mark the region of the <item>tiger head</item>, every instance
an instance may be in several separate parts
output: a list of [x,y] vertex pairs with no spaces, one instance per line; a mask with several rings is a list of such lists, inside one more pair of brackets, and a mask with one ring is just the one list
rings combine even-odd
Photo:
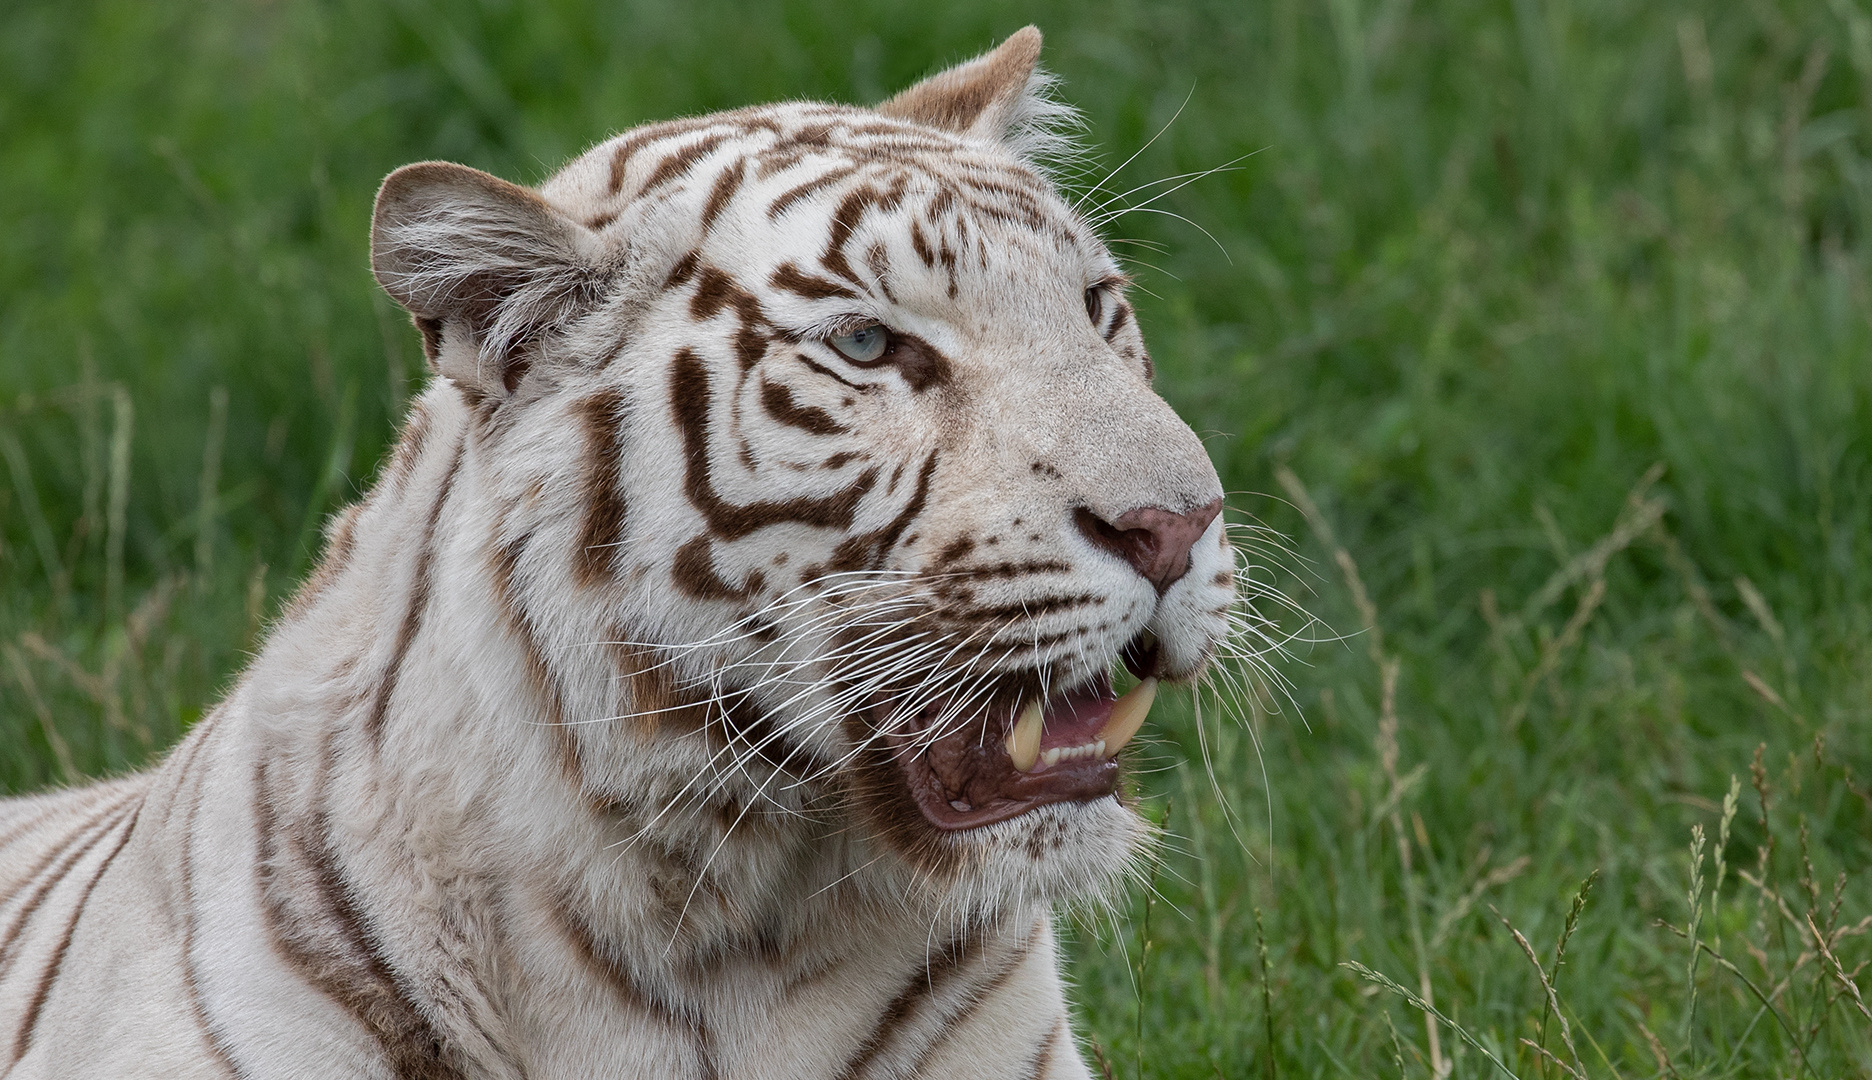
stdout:
[[[1148,833],[1120,790],[1120,749],[1137,734],[1159,680],[1195,679],[1226,635],[1235,591],[1218,477],[1197,437],[1157,394],[1123,273],[1096,231],[1033,162],[1065,109],[1048,100],[1035,29],[870,109],[794,102],[650,125],[601,143],[533,190],[455,164],[414,164],[389,176],[375,206],[372,259],[379,282],[414,315],[445,401],[473,415],[463,478],[487,516],[487,558],[511,622],[532,639],[542,677],[565,699],[559,723],[588,793],[672,819],[729,805],[735,822],[794,820],[902,869],[897,886],[992,899],[1078,896],[1112,878]],[[1112,679],[1121,664],[1138,681],[1120,696]]]

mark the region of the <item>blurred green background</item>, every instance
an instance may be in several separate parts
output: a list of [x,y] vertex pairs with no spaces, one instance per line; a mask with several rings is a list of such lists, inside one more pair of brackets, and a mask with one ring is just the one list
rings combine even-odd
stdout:
[[[1251,156],[1109,226],[1137,276],[1163,392],[1206,437],[1239,511],[1291,538],[1261,576],[1323,622],[1288,619],[1292,697],[1161,708],[1146,804],[1169,831],[1162,857],[1111,910],[1079,916],[1072,967],[1095,1065],[1117,1076],[1501,1075],[1659,1076],[1872,1076],[1872,1019],[1850,977],[1865,959],[1872,839],[1872,313],[1872,13],[1863,0],[1318,0],[1026,3],[415,0],[302,2],[66,0],[6,5],[0,14],[0,782],[10,792],[131,768],[157,754],[214,700],[315,553],[320,522],[367,484],[423,367],[413,332],[366,271],[367,212],[378,180],[399,163],[445,157],[534,183],[582,147],[644,120],[790,97],[870,102],[1033,21],[1097,148],[1093,181],[1149,142],[1107,192]],[[1564,1030],[1506,918],[1550,974],[1580,881],[1600,873],[1557,971]],[[1347,961],[1433,997],[1441,1022]]]

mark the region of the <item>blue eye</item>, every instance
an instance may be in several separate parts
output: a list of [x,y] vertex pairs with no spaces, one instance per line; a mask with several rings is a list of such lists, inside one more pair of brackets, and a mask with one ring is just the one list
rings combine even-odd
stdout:
[[846,358],[856,363],[874,363],[884,355],[888,346],[888,332],[882,324],[872,323],[845,334],[833,335],[828,342]]

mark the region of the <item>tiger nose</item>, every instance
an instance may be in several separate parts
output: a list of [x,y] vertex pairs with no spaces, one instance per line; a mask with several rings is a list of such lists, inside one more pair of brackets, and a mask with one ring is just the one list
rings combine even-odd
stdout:
[[1190,512],[1178,512],[1159,507],[1140,507],[1129,510],[1109,520],[1082,506],[1074,511],[1075,524],[1091,543],[1122,558],[1153,584],[1160,596],[1188,571],[1190,551],[1220,511],[1222,500],[1218,499]]

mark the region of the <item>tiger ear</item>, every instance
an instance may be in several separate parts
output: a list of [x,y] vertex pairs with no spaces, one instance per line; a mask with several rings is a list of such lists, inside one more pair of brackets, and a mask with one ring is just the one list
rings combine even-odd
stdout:
[[431,366],[473,395],[497,398],[514,389],[525,369],[530,347],[544,333],[594,301],[599,294],[601,246],[595,235],[553,208],[536,192],[468,167],[444,162],[427,162],[404,166],[387,176],[376,198],[371,233],[371,268],[383,289],[414,316]]
[[994,50],[936,74],[908,88],[877,107],[885,116],[922,124],[968,136],[1019,145],[1027,129],[1044,126],[1071,111],[1044,95],[1052,79],[1037,67],[1043,39],[1039,29],[1030,25],[1014,33]]

